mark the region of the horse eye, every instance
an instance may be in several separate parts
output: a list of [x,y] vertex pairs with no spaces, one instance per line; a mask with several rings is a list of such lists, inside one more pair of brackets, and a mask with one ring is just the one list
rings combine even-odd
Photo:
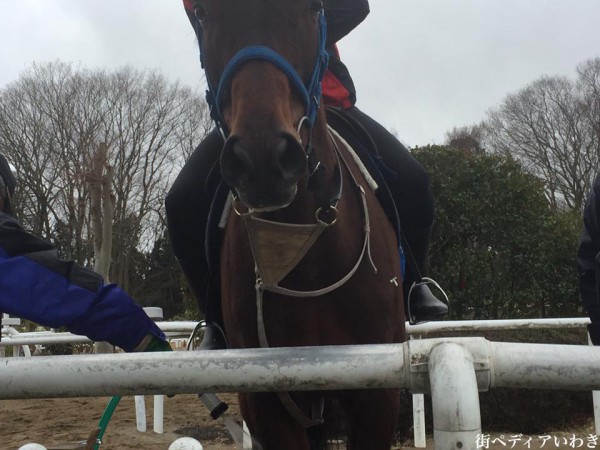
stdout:
[[198,2],[195,2],[194,7],[194,13],[197,19],[201,21],[204,21],[206,17],[206,12],[202,5]]
[[323,8],[323,2],[320,0],[311,0],[311,2],[310,7],[312,12],[316,13],[320,12]]

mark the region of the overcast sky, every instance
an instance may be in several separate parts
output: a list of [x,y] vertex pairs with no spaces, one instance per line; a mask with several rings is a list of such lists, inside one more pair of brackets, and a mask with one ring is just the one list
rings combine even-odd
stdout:
[[[371,0],[371,16],[340,44],[342,58],[349,67],[358,90],[358,106],[387,127],[395,129],[403,141],[411,146],[443,142],[447,131],[456,126],[470,125],[484,119],[487,110],[498,105],[507,94],[515,92],[544,74],[574,76],[577,64],[600,55],[600,0]],[[0,0],[0,17],[4,18],[0,32],[0,89],[34,63],[58,60],[75,63],[87,68],[115,68],[126,64],[141,69],[157,69],[169,78],[204,89],[193,32],[184,13],[181,0]]]

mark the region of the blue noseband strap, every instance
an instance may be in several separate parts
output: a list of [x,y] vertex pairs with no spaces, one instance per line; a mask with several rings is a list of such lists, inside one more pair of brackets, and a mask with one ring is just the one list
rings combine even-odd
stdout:
[[241,66],[248,61],[260,59],[270,62],[276,66],[283,72],[284,72],[301,95],[306,109],[307,109],[310,101],[308,92],[303,82],[291,64],[278,53],[270,48],[265,46],[251,46],[242,49],[229,61],[221,77],[219,85],[216,94],[215,105],[221,105],[221,97],[226,86],[230,83],[232,78]]
[[325,48],[326,36],[326,23],[323,10],[319,14],[319,44],[317,58],[314,68],[307,82],[302,80],[292,65],[281,55],[270,47],[262,46],[251,46],[241,49],[227,64],[222,74],[216,92],[207,74],[208,89],[206,95],[206,99],[211,111],[211,115],[217,126],[226,135],[228,131],[221,110],[221,104],[223,92],[230,83],[235,74],[244,63],[253,60],[264,60],[273,64],[285,74],[302,97],[305,110],[306,119],[305,123],[310,127],[314,125],[321,97],[321,83],[327,67],[329,57]]

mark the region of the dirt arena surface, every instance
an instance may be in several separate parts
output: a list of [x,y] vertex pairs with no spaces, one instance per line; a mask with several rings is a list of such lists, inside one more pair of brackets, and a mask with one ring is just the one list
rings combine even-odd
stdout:
[[[12,400],[0,401],[0,450],[15,450],[24,444],[33,442],[43,444],[49,449],[69,449],[69,445],[85,439],[95,428],[110,398],[77,398],[73,399]],[[206,450],[227,450],[237,448],[227,432],[221,420],[213,421],[196,395],[178,395],[173,398],[164,398],[164,434],[157,434],[152,431],[153,409],[152,397],[146,397],[147,432],[141,433],[136,430],[134,400],[131,396],[123,398],[115,411],[106,431],[101,450],[127,450],[132,449],[155,450],[166,450],[175,439],[184,436],[190,436],[199,440]],[[593,428],[591,420],[589,424],[573,432],[551,432],[530,436],[511,433],[494,433],[486,440],[482,440],[480,448],[526,450],[524,449],[600,448],[600,440],[593,438]],[[228,414],[241,424],[236,395],[222,393],[222,397],[230,406]],[[411,441],[393,449],[413,449]],[[427,450],[432,450],[434,446],[430,436],[428,436]]]
[[[146,397],[147,432],[137,432],[134,401],[133,397],[124,397],[118,405],[106,430],[101,449],[106,450],[138,449],[151,450],[166,450],[175,439],[184,436],[190,436],[200,440],[206,450],[222,450],[236,448],[221,420],[214,421],[196,395],[178,395],[172,398],[164,397],[164,434],[157,434],[152,431],[153,423],[153,399],[150,395]],[[67,444],[72,444],[87,439],[89,433],[95,429],[110,398],[100,398],[49,399],[33,400],[8,400],[0,401],[0,450],[15,450],[26,443],[35,442],[50,448],[67,448]],[[223,393],[222,397],[230,406],[228,413],[241,422],[237,405],[237,395]]]

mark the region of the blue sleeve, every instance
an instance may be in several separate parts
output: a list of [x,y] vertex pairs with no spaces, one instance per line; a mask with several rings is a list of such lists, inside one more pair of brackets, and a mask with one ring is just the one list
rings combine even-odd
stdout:
[[98,274],[72,262],[60,260],[50,244],[26,232],[15,222],[1,214],[0,221],[0,311],[50,327],[66,326],[71,332],[86,336],[95,341],[107,341],[128,351],[133,350],[148,333],[164,339],[164,334],[133,299],[114,284],[106,285]]

